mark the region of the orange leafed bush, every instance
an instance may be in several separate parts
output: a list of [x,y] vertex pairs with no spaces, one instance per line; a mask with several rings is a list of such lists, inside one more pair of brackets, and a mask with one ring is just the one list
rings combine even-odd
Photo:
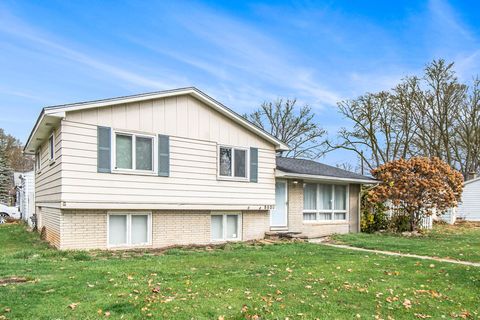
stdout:
[[449,165],[438,158],[414,157],[408,160],[404,159],[392,161],[372,170],[372,175],[377,179],[381,181],[379,185],[369,191],[368,196],[370,201],[377,203],[383,203],[390,200],[392,204],[404,211],[411,218],[412,229],[415,229],[418,222],[423,216],[429,216],[435,212],[443,212],[452,207],[456,206],[461,197],[463,186],[463,177],[461,173],[451,168]]

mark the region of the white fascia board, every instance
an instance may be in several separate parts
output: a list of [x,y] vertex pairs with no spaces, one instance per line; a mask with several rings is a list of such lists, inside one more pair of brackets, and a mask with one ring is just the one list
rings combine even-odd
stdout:
[[50,121],[54,122],[55,126],[65,115],[64,111],[50,114],[42,111],[25,145],[23,152],[26,154],[34,155],[36,151],[37,147],[37,143],[36,142],[38,138],[39,132],[40,127],[44,126]]
[[377,184],[381,182],[377,180],[346,178],[334,177],[330,176],[314,175],[307,174],[287,173],[276,169],[275,174],[276,178],[297,179],[314,180],[334,182],[344,182],[364,184]]

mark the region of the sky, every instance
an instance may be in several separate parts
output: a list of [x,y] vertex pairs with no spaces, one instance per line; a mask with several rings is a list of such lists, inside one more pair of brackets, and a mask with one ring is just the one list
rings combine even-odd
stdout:
[[[189,86],[195,86],[239,113],[248,113],[259,107],[262,102],[283,98],[296,98],[300,105],[307,104],[314,110],[318,122],[334,140],[337,130],[352,125],[340,116],[336,106],[339,101],[356,98],[364,93],[390,89],[405,76],[420,74],[427,63],[440,58],[455,62],[459,78],[467,82],[480,72],[480,2],[436,0],[427,1],[150,1],[19,1],[1,0],[0,5],[0,127],[25,142],[42,107]],[[355,155],[343,151],[334,151],[320,161],[334,165],[346,162],[356,164]]]

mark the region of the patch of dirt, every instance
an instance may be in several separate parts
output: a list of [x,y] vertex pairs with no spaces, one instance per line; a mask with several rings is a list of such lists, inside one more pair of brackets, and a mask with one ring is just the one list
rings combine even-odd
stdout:
[[0,285],[3,285],[15,283],[23,283],[28,281],[28,279],[24,277],[20,277],[12,276],[13,277],[0,278]]
[[89,253],[92,257],[105,258],[113,257],[122,258],[127,258],[148,255],[158,256],[166,253],[171,250],[175,249],[200,252],[204,251],[225,250],[229,247],[238,245],[243,246],[249,246],[254,247],[283,243],[306,242],[302,239],[295,239],[284,238],[280,239],[265,239],[248,241],[235,243],[227,242],[215,244],[201,245],[175,245],[159,248],[126,249],[114,250],[100,250],[90,251]]
[[453,227],[458,226],[459,226],[467,228],[480,228],[480,221],[471,221],[457,220],[453,226]]

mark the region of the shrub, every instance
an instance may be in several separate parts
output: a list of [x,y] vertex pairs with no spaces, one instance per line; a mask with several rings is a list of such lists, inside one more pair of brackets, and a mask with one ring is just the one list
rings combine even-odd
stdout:
[[386,213],[386,207],[381,203],[373,203],[368,201],[368,197],[366,193],[362,195],[361,202],[361,219],[360,224],[362,232],[371,233],[378,231],[387,229],[388,225],[388,217]]
[[391,217],[389,224],[389,229],[394,232],[398,232],[399,233],[407,231],[411,231],[411,220],[410,222],[411,217],[409,215],[405,214],[396,214]]

